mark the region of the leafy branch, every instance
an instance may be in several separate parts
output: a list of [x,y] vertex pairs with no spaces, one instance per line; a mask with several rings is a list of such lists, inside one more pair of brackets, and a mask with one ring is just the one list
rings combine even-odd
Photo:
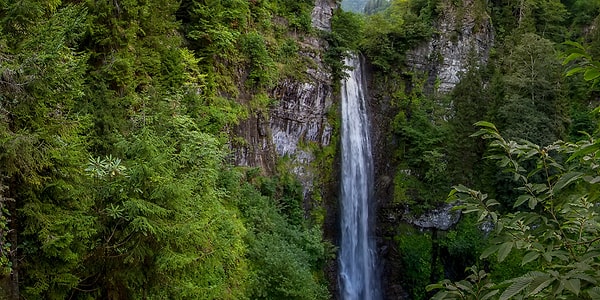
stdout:
[[563,66],[571,63],[577,61],[577,64],[575,64],[566,72],[565,76],[570,76],[582,73],[585,81],[592,81],[592,87],[596,85],[600,79],[600,62],[594,61],[589,52],[584,46],[579,43],[571,41],[562,43],[566,45],[571,46],[566,52],[566,57],[563,61]]
[[[473,135],[490,140],[490,159],[496,160],[499,166],[512,175],[515,182],[520,185],[516,190],[522,193],[514,200],[511,212],[501,213],[497,210],[499,203],[485,194],[460,185],[454,187],[449,196],[449,201],[461,203],[457,208],[467,213],[478,213],[478,222],[492,224],[490,246],[482,252],[480,259],[486,259],[495,254],[500,263],[515,249],[523,251],[522,266],[536,262],[537,270],[508,280],[498,285],[486,281],[486,288],[496,292],[506,286],[498,299],[502,300],[517,297],[575,297],[579,299],[596,299],[600,294],[597,285],[600,281],[600,248],[599,244],[600,220],[595,203],[600,199],[597,190],[600,161],[600,143],[591,138],[577,143],[556,142],[544,148],[524,140],[519,142],[505,140],[494,125],[488,122],[477,122],[480,130]],[[434,299],[479,299],[495,297],[496,293],[489,292],[482,296],[473,294],[473,289],[463,282],[472,284],[486,275],[484,271],[473,269],[471,277],[457,283],[446,281],[430,286],[430,290],[440,289]]]

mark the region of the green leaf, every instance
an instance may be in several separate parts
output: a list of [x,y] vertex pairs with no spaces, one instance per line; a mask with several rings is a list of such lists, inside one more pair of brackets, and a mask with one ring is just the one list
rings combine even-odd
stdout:
[[493,290],[484,295],[481,299],[481,300],[485,300],[489,299],[498,293],[499,293],[499,290],[495,289],[497,290]]
[[588,290],[587,291],[587,292],[591,299],[596,300],[600,300],[600,287],[594,287]]
[[538,202],[536,197],[530,197],[529,200],[528,205],[530,209],[534,209]]
[[494,199],[490,199],[484,204],[489,207],[493,206],[500,205],[500,203]]
[[[465,186],[461,184],[458,185],[453,187],[457,192],[464,193],[469,193],[470,189]],[[452,194],[454,194],[453,192]]]
[[578,42],[570,41],[566,41],[562,43],[565,45],[566,45],[574,47],[581,50],[585,50],[585,47],[579,43]]
[[533,252],[529,252],[523,257],[521,265],[523,266],[524,265],[532,261],[536,260],[539,256],[540,254],[537,252],[531,251]]
[[548,276],[548,275],[544,273],[540,276],[534,277],[531,283],[530,292],[529,290],[529,295],[535,295],[543,290],[552,284],[556,279],[556,278]]
[[483,221],[488,215],[490,213],[486,210],[481,210],[480,213],[478,220],[478,222],[479,222]]
[[582,147],[571,155],[567,161],[568,162],[578,157],[582,156],[598,151],[600,148],[600,141],[597,141],[592,144],[588,145],[586,145]]
[[529,295],[535,295],[537,294],[550,285],[557,279],[553,277],[537,277],[532,281],[530,290]]
[[581,262],[582,261],[583,261],[596,258],[600,256],[600,252],[598,251],[591,251],[586,253],[579,258]]
[[600,77],[600,70],[595,68],[588,68],[584,74],[584,80],[589,81],[596,79],[596,78]]
[[436,289],[440,289],[444,288],[444,285],[440,283],[435,283],[437,284],[430,284],[426,286],[426,291],[428,292]]
[[576,295],[579,295],[581,286],[580,285],[580,280],[578,279],[569,279],[567,280],[563,280],[561,281],[567,290],[571,291],[572,292]]
[[588,282],[595,285],[599,282],[596,279],[589,275],[584,273],[579,273],[571,275],[571,278],[577,278]]
[[492,254],[498,251],[500,245],[492,245],[484,250],[480,256],[481,259],[484,259],[488,257]]
[[472,293],[472,284],[467,281],[466,281],[462,280],[464,281],[455,282],[455,285],[462,290],[468,292],[468,293]]
[[581,53],[580,53],[574,52],[576,53],[572,53],[565,58],[562,63],[564,65],[565,65],[572,61],[580,58],[585,56],[585,54]]
[[583,67],[575,67],[573,68],[568,70],[565,74],[566,77],[568,77],[578,73],[584,72],[585,70],[585,68]]
[[447,297],[449,293],[445,291],[441,291],[437,293],[430,299],[435,300],[440,300],[447,299]]
[[502,244],[499,246],[498,255],[498,262],[502,262],[508,255],[511,251],[514,245],[514,242],[510,241],[511,242],[506,242]]
[[498,131],[494,124],[490,122],[484,121],[479,121],[474,124],[475,126],[486,127],[492,129],[497,132]]
[[506,300],[511,298],[518,294],[530,284],[532,280],[532,278],[528,277],[519,277],[514,280],[513,284],[506,289],[501,295],[499,299],[502,300]]
[[571,172],[561,176],[555,184],[553,188],[553,192],[556,193],[560,192],[562,189],[574,181],[580,178],[583,174],[584,173],[578,172]]
[[515,208],[523,204],[524,202],[528,201],[531,196],[529,195],[522,195],[518,197],[517,200],[513,206],[513,208]]

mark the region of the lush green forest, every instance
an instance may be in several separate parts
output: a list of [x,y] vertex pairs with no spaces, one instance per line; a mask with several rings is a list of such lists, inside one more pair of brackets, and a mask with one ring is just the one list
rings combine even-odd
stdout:
[[[309,22],[312,3],[304,1],[90,0],[2,0],[0,8],[0,299],[324,299],[330,297],[322,270],[326,258],[332,256],[332,247],[322,241],[320,225],[304,215],[302,187],[284,166],[272,175],[259,169],[233,166],[231,160],[232,129],[241,120],[267,107],[270,99],[259,101],[278,79],[307,64],[298,56],[298,36],[316,35]],[[238,97],[242,92],[256,94],[257,100]]]
[[[387,206],[406,208],[416,215],[436,207],[448,199],[466,214],[448,231],[419,230],[409,225],[393,224],[391,240],[400,254],[389,265],[403,275],[399,283],[411,299],[495,299],[499,298],[600,299],[600,220],[598,216],[600,148],[597,113],[600,43],[600,3],[596,0],[411,0],[369,1],[366,16],[336,9],[330,32],[321,32],[311,26],[312,1],[261,0],[0,0],[0,299],[329,299],[333,284],[324,271],[327,262],[335,259],[334,241],[323,241],[323,207],[306,211],[302,187],[282,158],[273,171],[233,165],[236,125],[251,116],[266,115],[277,100],[267,96],[282,78],[302,79],[311,62],[299,52],[306,37],[326,40],[325,60],[336,80],[343,75],[342,57],[349,51],[361,51],[369,65],[372,92],[389,102],[387,139],[392,189]],[[410,66],[409,51],[440,34],[437,24],[450,10],[458,21],[467,15],[478,25],[489,19],[495,38],[485,62],[475,56],[451,93],[436,92],[438,82]],[[334,177],[335,144],[320,156],[323,174]],[[454,27],[456,41],[462,31]]]

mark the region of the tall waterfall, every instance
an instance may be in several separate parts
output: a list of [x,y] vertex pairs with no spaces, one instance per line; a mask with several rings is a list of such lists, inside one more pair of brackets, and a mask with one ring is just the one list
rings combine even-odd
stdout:
[[376,300],[381,298],[380,282],[376,266],[376,247],[371,228],[374,223],[374,216],[372,212],[373,178],[373,164],[369,134],[369,125],[366,105],[363,75],[360,60],[356,55],[346,59],[345,64],[353,69],[348,72],[348,77],[342,83],[342,145],[341,240],[339,259],[339,280],[342,300],[358,299],[363,300]]

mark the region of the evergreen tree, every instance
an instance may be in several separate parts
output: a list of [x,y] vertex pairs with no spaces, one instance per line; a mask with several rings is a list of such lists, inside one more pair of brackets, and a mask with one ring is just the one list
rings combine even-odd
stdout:
[[538,144],[547,144],[565,136],[566,120],[565,103],[561,85],[562,81],[560,61],[555,53],[552,42],[533,34],[525,34],[515,37],[516,48],[511,47],[503,61],[502,67],[504,75],[502,79],[505,88],[504,99],[498,99],[502,102],[498,107],[498,123],[507,136],[514,139],[526,139]]

